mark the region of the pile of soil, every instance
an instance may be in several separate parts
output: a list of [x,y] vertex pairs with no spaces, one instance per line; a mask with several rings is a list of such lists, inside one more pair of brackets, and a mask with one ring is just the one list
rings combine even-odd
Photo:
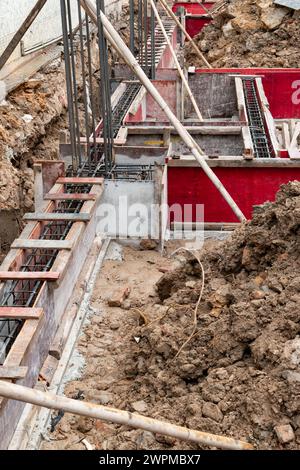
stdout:
[[[208,26],[204,28],[195,40],[199,47],[214,68],[225,67],[299,67],[300,53],[298,46],[300,36],[300,13],[284,7],[275,6],[272,0],[230,0],[226,8],[221,11]],[[191,45],[186,45],[186,60],[188,65],[203,67],[203,63],[195,54]]]
[[[141,277],[142,267],[139,254],[130,254],[137,273],[126,274],[129,264],[115,266],[114,276],[107,271],[101,274],[114,283],[123,276],[132,283],[133,290],[139,289],[135,299],[121,309],[108,309],[103,318],[95,315],[80,342],[80,349],[85,356],[87,364],[81,379],[70,382],[66,387],[66,394],[73,397],[83,391],[86,400],[122,408],[199,430],[230,436],[250,442],[258,449],[300,449],[300,275],[300,182],[292,182],[280,188],[275,202],[255,208],[253,220],[237,229],[230,240],[211,245],[200,252],[205,274],[205,286],[198,312],[197,331],[193,338],[176,358],[177,352],[193,331],[193,313],[202,285],[200,265],[191,254],[179,255],[176,269],[168,270],[155,284],[156,294],[148,292],[144,285],[151,276],[149,269],[159,262],[158,258],[149,258],[147,275]],[[51,437],[55,441],[44,444],[46,448],[77,448],[69,442],[78,442],[84,437],[99,449],[198,449],[197,445],[121,426],[106,424],[91,419],[66,416]],[[105,289],[106,283],[97,285],[96,293]],[[135,325],[140,311],[140,326]],[[95,303],[95,314],[100,306]]]

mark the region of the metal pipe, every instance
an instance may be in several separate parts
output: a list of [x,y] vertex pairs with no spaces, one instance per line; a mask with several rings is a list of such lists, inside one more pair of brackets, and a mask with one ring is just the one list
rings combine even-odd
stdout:
[[51,409],[62,410],[70,413],[111,422],[118,424],[127,425],[134,428],[143,429],[155,433],[166,435],[187,441],[195,442],[199,444],[211,446],[223,449],[242,450],[253,450],[253,446],[246,442],[235,439],[190,429],[166,422],[110,407],[103,406],[92,403],[81,401],[26,387],[0,380],[0,396],[11,399]]

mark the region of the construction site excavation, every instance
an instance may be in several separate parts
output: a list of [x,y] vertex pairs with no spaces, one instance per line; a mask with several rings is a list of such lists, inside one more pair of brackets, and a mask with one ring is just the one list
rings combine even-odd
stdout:
[[104,460],[117,451],[137,451],[197,457],[206,451],[230,450],[253,451],[300,451],[300,67],[300,0],[195,0],[191,1],[145,0],[0,0],[0,450],[58,451],[99,451],[100,463],[134,468],[132,461]]

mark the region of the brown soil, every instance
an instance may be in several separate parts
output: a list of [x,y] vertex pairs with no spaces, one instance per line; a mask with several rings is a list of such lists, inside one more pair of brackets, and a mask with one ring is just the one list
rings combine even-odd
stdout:
[[[297,45],[300,39],[300,31],[299,12],[274,5],[272,0],[231,0],[223,11],[215,17],[214,21],[204,29],[195,39],[201,51],[205,53],[206,57],[213,67],[217,68],[228,67],[299,67],[300,53]],[[191,46],[187,45],[185,50],[187,64],[203,67],[203,63],[195,54]]]
[[[67,396],[75,396],[78,391],[83,391],[85,400],[111,405],[200,430],[248,440],[258,449],[300,449],[300,325],[299,316],[300,294],[300,250],[299,239],[300,217],[300,182],[293,182],[281,188],[275,202],[256,208],[253,220],[239,228],[229,240],[202,250],[200,254],[205,272],[205,289],[198,313],[197,333],[187,347],[175,358],[176,353],[193,330],[192,315],[201,287],[200,264],[190,255],[179,256],[176,262],[181,264],[160,278],[158,266],[168,266],[170,262],[153,251],[141,252],[126,247],[124,262],[106,262],[94,292],[93,305],[95,312],[78,345],[87,362],[82,379],[69,383],[65,391]],[[78,441],[84,437],[99,449],[190,449],[198,446],[141,431],[68,415],[63,418],[45,448],[84,448]],[[121,308],[109,308],[105,300],[115,285],[130,286],[132,291],[129,301]],[[275,426],[290,425],[291,439],[285,445],[279,442]],[[136,307],[144,314],[139,314]]]

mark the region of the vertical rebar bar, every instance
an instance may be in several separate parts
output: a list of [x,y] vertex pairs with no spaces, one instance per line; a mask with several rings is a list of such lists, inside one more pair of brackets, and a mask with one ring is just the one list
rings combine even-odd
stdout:
[[112,166],[112,148],[113,144],[112,129],[111,102],[110,81],[108,67],[108,58],[107,43],[104,34],[103,26],[100,17],[101,12],[105,13],[104,8],[104,0],[97,0],[96,5],[97,3],[98,32],[99,52],[100,64],[101,86],[102,109],[103,127],[104,152],[105,160],[105,167],[106,175]]
[[147,76],[149,76],[149,72],[148,53],[148,4],[147,0],[144,0],[144,54],[145,68],[144,70]]
[[90,167],[90,135],[89,130],[88,107],[87,97],[86,78],[86,67],[85,63],[84,44],[83,32],[82,15],[80,0],[77,0],[78,12],[79,22],[80,44],[80,49],[81,65],[82,73],[83,93],[85,121],[85,127],[87,143],[87,156]]
[[151,77],[153,81],[155,78],[156,65],[155,54],[155,15],[152,7],[151,10],[151,55]]
[[75,115],[75,123],[76,129],[77,147],[78,151],[77,151],[79,159],[79,166],[82,162],[81,154],[80,137],[80,128],[78,98],[77,78],[76,75],[76,54],[74,46],[74,38],[72,22],[72,12],[70,4],[70,0],[67,0],[67,8],[69,28],[69,37],[70,41],[71,61],[72,68],[73,88],[74,103]]
[[143,68],[143,38],[143,13],[142,15],[143,7],[143,0],[138,0],[138,40],[139,60],[140,64]]
[[[89,19],[88,15],[86,12],[85,17],[86,28],[87,42],[88,68],[89,82],[89,88],[90,98],[92,117],[92,131],[94,150],[94,156],[96,160],[97,149],[96,136],[96,122],[95,109],[93,85],[92,61],[91,46],[90,34]],[[89,170],[90,168],[91,163],[89,160]]]
[[130,48],[132,53],[134,54],[135,50],[135,40],[134,21],[134,0],[130,0]]
[[72,161],[73,168],[77,168],[78,164],[77,151],[76,134],[74,110],[74,102],[72,86],[72,77],[70,57],[68,28],[67,15],[65,0],[60,0],[61,8],[62,26],[63,36],[64,52],[65,62],[66,80],[67,94],[69,115],[70,137],[71,141]]

